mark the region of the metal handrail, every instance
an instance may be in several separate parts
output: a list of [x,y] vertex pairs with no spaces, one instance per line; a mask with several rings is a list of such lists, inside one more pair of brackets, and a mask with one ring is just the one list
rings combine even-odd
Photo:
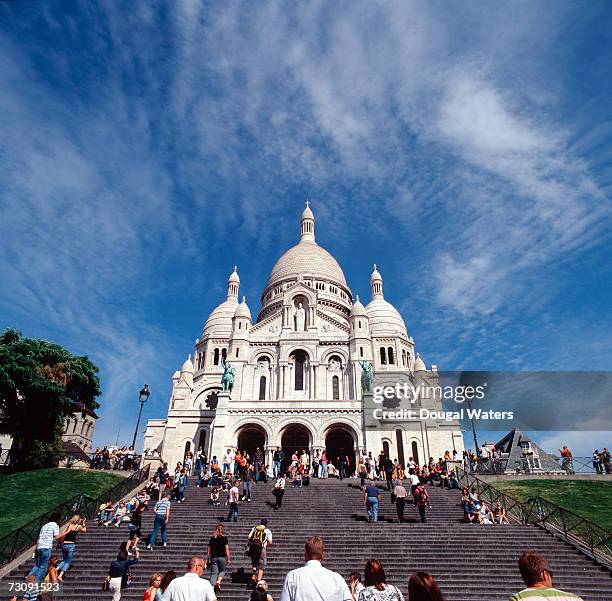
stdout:
[[149,475],[149,464],[121,481],[96,498],[83,494],[77,495],[35,518],[26,524],[14,530],[0,539],[0,566],[6,565],[26,549],[36,542],[41,527],[49,521],[51,514],[60,513],[60,524],[66,522],[76,513],[88,518],[94,518],[97,514],[99,505],[109,499],[119,499],[143,482],[147,480]]
[[569,543],[608,568],[612,570],[612,537],[610,532],[587,519],[541,497],[531,498],[524,502],[510,496],[486,482],[467,472],[461,468],[457,468],[457,474],[460,484],[469,488],[475,488],[480,498],[492,504],[499,500],[509,518],[515,522],[527,525],[536,525],[542,527],[556,536],[560,536]]

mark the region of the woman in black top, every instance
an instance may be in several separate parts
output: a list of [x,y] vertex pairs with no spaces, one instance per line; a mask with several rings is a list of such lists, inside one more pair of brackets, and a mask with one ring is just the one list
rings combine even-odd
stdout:
[[224,532],[224,526],[220,524],[216,526],[214,537],[210,538],[208,545],[208,562],[211,568],[211,574],[210,581],[217,592],[220,590],[222,580],[224,576],[226,567],[231,565],[229,542]]

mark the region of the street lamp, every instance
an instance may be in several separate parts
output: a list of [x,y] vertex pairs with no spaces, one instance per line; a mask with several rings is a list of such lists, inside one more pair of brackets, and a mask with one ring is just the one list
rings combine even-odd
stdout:
[[146,383],[140,391],[139,396],[140,408],[137,422],[135,430],[132,444],[132,448],[136,449],[135,448],[138,431],[143,408],[144,405],[147,401],[150,395],[149,389]]

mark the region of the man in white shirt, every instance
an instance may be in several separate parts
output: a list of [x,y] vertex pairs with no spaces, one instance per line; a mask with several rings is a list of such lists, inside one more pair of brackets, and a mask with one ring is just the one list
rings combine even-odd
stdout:
[[239,491],[237,484],[237,481],[234,481],[229,491],[228,496],[227,503],[230,508],[226,521],[238,521],[239,515],[239,500],[240,496]]
[[200,557],[194,556],[189,560],[188,567],[188,571],[184,576],[176,578],[170,582],[162,597],[162,601],[217,601],[213,588],[209,581],[201,577],[204,572],[205,566],[204,560]]
[[35,564],[30,571],[28,575],[33,575],[39,583],[46,575],[54,543],[59,535],[59,528],[58,523],[61,518],[60,513],[55,513],[50,516],[50,521],[43,525],[39,533],[35,557]]
[[341,575],[325,568],[320,564],[324,557],[324,542],[319,536],[313,536],[306,541],[304,555],[306,563],[303,567],[290,571],[286,576],[281,596],[279,601],[353,601],[352,595],[346,583]]

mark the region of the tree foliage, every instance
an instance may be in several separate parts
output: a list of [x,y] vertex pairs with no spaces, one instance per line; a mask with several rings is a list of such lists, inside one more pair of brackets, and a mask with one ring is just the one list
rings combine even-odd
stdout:
[[0,337],[0,433],[12,435],[13,439],[11,463],[15,469],[55,466],[62,455],[62,435],[65,417],[77,412],[85,413],[95,411],[99,406],[96,400],[100,393],[98,369],[86,356],[75,356],[61,346],[45,340],[24,338],[19,331],[8,329]]

